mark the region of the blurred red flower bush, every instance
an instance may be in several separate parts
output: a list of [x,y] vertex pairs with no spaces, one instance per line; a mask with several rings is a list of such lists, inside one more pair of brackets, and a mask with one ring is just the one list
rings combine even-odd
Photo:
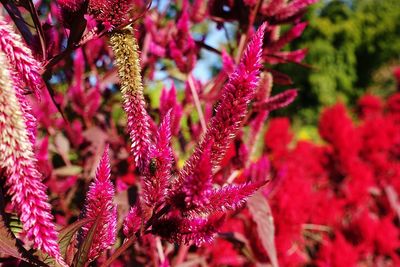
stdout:
[[[265,144],[267,150],[271,152],[272,171],[284,170],[277,187],[268,197],[276,225],[276,244],[280,263],[284,266],[297,266],[307,264],[314,264],[318,266],[355,266],[361,264],[367,266],[396,266],[400,264],[398,251],[400,247],[399,211],[400,203],[397,196],[400,191],[400,159],[399,155],[400,131],[397,111],[391,107],[400,94],[393,94],[384,105],[383,100],[371,95],[365,95],[358,101],[358,117],[354,123],[344,105],[339,103],[325,110],[320,117],[319,132],[325,142],[319,145],[306,141],[300,141],[292,149],[289,145],[291,135],[289,123],[286,118],[277,118],[270,121]],[[270,142],[275,136],[279,142]]]

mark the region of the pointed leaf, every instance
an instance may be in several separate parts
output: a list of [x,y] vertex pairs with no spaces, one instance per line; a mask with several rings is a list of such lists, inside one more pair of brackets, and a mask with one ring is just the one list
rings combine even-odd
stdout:
[[90,249],[92,245],[94,237],[97,231],[98,226],[102,216],[98,216],[89,231],[86,237],[83,241],[79,247],[77,254],[76,253],[75,258],[73,266],[78,267],[84,267],[88,260]]
[[70,166],[66,166],[58,168],[53,171],[53,174],[57,176],[70,176],[79,175],[82,171],[82,167],[77,165],[68,165]]
[[395,212],[399,219],[400,219],[400,204],[399,197],[392,185],[389,185],[385,187],[385,191],[390,205]]
[[61,133],[60,133],[56,135],[54,139],[54,143],[57,151],[63,158],[67,159],[69,154],[70,148],[70,144],[68,139]]
[[60,231],[59,236],[59,243],[61,254],[65,259],[67,249],[75,233],[83,226],[87,223],[93,220],[94,219],[89,218],[86,218],[79,220],[67,226]]
[[274,233],[275,231],[273,218],[271,209],[268,203],[261,193],[258,192],[248,199],[247,204],[254,221],[256,222],[258,234],[263,246],[267,252],[273,267],[278,267],[277,253],[274,241]]
[[[59,233],[59,241],[58,241],[60,249],[61,254],[64,259],[66,258],[67,250],[68,246],[69,246],[74,235],[79,229],[87,223],[94,220],[89,218],[85,218],[75,222],[69,225],[62,229]],[[37,256],[46,264],[50,266],[54,266],[57,267],[62,266],[56,262],[54,258],[49,257],[48,255],[40,251],[38,251]]]
[[293,83],[292,79],[287,75],[279,71],[273,69],[267,68],[265,70],[271,73],[273,77],[274,84],[285,85],[292,85]]

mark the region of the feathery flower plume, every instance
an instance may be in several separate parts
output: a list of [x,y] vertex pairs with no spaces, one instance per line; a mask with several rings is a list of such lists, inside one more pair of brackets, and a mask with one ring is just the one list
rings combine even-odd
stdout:
[[[93,261],[106,249],[115,243],[116,237],[116,229],[117,213],[116,206],[113,202],[115,191],[114,187],[110,180],[110,167],[108,153],[109,149],[107,145],[96,172],[96,176],[94,181],[90,186],[85,203],[85,208],[83,213],[85,218],[91,218],[95,219],[100,217],[100,221],[97,228],[89,254],[88,261]],[[80,238],[84,239],[95,222],[92,221],[84,226],[80,234]]]
[[33,146],[35,145],[36,139],[36,133],[37,125],[36,118],[33,116],[32,109],[24,93],[24,91],[20,81],[17,76],[14,72],[11,72],[12,79],[13,81],[13,85],[15,93],[19,101],[20,106],[22,110],[23,115],[29,139]]
[[208,203],[207,205],[199,206],[193,211],[200,214],[208,214],[216,212],[224,212],[228,210],[234,210],[238,208],[244,204],[247,198],[258,190],[262,186],[267,182],[263,181],[241,184],[232,184],[221,187],[223,188],[213,190],[207,194]]
[[160,113],[160,118],[164,118],[168,111],[171,109],[171,129],[172,135],[176,136],[179,132],[181,119],[183,114],[182,106],[177,100],[177,93],[174,85],[173,83],[171,87],[169,90],[164,87],[161,93],[160,101],[160,105],[159,109]]
[[242,59],[235,71],[230,76],[229,81],[222,90],[222,96],[221,101],[216,110],[216,114],[211,120],[207,130],[202,140],[192,155],[186,163],[178,178],[178,184],[182,184],[183,180],[193,174],[194,170],[206,145],[212,141],[213,143],[210,158],[213,170],[217,168],[227,149],[231,141],[235,136],[247,112],[247,107],[254,95],[259,78],[259,69],[261,65],[262,46],[264,34],[266,27],[265,22],[258,30],[248,45],[245,51]]
[[172,158],[173,160],[172,150],[170,145],[171,137],[171,111],[169,111],[164,118],[157,132],[156,142],[150,150],[150,159],[149,168],[143,180],[143,197],[145,204],[149,207],[154,207],[158,203],[162,203],[166,196],[171,174],[170,173],[172,165]]
[[123,107],[128,117],[128,123],[127,127],[129,132],[132,143],[131,147],[135,162],[140,172],[142,172],[147,164],[150,145],[150,131],[149,118],[145,108],[145,102],[143,94],[143,87],[141,79],[138,46],[137,42],[133,34],[133,29],[129,26],[120,31],[116,31],[111,34],[110,43],[115,56],[116,64],[118,68],[118,72],[121,82],[121,90],[123,98]]
[[284,7],[285,1],[286,0],[272,0],[265,4],[264,3],[263,9],[264,13],[268,16],[273,16],[280,10]]
[[209,143],[204,150],[198,163],[196,167],[196,171],[184,181],[182,186],[172,197],[173,203],[180,209],[184,212],[186,212],[209,204],[208,196],[212,191],[212,170],[210,160],[211,149],[212,143]]
[[234,210],[243,205],[248,197],[265,184],[265,179],[242,184],[233,184],[224,186],[221,188],[213,188],[212,181],[211,167],[209,159],[211,144],[206,147],[206,148],[203,154],[202,154],[195,172],[184,181],[181,189],[176,194],[172,196],[172,202],[186,215],[190,217],[194,215],[203,215],[212,214],[216,212],[224,212],[228,210]]
[[4,52],[8,59],[12,68],[15,72],[18,78],[25,82],[28,87],[38,96],[40,90],[43,86],[43,81],[40,74],[41,66],[39,62],[32,56],[32,51],[23,43],[22,39],[19,35],[15,33],[11,26],[7,24],[7,23],[1,15],[0,17],[0,50]]
[[286,62],[300,63],[305,57],[308,51],[308,49],[304,48],[305,49],[300,49],[292,51],[273,51],[272,53],[266,49],[264,53],[264,60],[269,63],[271,64],[288,63]]
[[[263,125],[269,114],[268,110],[260,110],[256,115],[254,119],[250,123],[250,137],[248,142],[248,146],[251,150],[249,155],[252,155],[255,151],[256,147],[255,146],[259,137],[259,135]],[[260,76],[260,80],[258,88],[256,94],[255,99],[255,103],[264,102],[269,98],[272,89],[273,81],[273,76],[269,73],[264,72]],[[246,165],[251,164],[248,159]]]
[[226,75],[230,75],[235,69],[235,63],[232,57],[224,50],[222,50],[221,59],[222,57],[222,69],[225,73]]
[[276,11],[275,18],[279,21],[283,21],[296,16],[297,15],[302,13],[306,7],[317,2],[319,0],[293,0],[286,4],[286,6],[282,8],[277,12]]
[[176,25],[177,30],[173,38],[169,44],[170,56],[175,62],[179,70],[184,73],[189,73],[194,67],[196,63],[196,58],[197,48],[195,43],[190,33],[189,28],[190,28],[189,21],[189,17],[188,12],[184,11]]
[[259,108],[260,109],[264,109],[268,111],[271,111],[285,107],[292,103],[294,101],[298,94],[296,89],[290,89],[269,98],[265,101],[261,103],[258,103],[255,105],[255,109]]
[[287,44],[293,40],[301,36],[301,35],[307,26],[308,22],[302,22],[295,25],[281,37],[276,41],[271,44],[268,45],[267,50],[268,51],[277,51],[281,49]]
[[7,60],[4,55],[0,52],[0,61],[3,65],[0,70],[0,167],[5,170],[7,192],[11,197],[11,203],[17,211],[23,224],[23,228],[26,233],[26,237],[33,242],[33,247],[41,250],[57,260],[60,264],[64,264],[57,241],[57,234],[51,212],[51,208],[47,201],[46,189],[45,185],[41,182],[41,175],[36,168],[37,163],[34,155],[32,146],[24,119],[24,115],[17,96],[13,88],[12,81],[8,67]]
[[127,216],[125,217],[123,225],[123,232],[126,237],[129,237],[139,230],[142,224],[142,214],[140,204],[138,201],[130,210]]

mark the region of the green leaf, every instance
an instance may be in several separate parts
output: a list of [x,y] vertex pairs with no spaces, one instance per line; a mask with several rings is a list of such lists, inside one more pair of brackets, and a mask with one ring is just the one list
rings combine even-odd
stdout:
[[16,214],[7,214],[7,225],[8,227],[14,235],[21,233],[23,228],[22,222],[20,220],[17,216]]
[[75,258],[73,266],[78,267],[84,267],[88,261],[89,252],[93,242],[94,237],[97,232],[97,229],[99,225],[102,215],[101,217],[102,212],[96,219],[94,223],[90,229],[86,237],[80,245],[77,253],[75,256]]

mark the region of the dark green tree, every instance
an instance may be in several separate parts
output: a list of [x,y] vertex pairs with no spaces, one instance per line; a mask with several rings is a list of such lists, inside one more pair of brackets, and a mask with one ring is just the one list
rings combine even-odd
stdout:
[[[301,38],[292,44],[293,48],[307,47],[309,51],[306,62],[311,68],[304,68],[295,65],[283,66],[281,70],[288,74],[293,78],[295,85],[301,89],[297,104],[291,107],[287,112],[292,113],[294,108],[300,108],[299,117],[303,123],[314,123],[319,110],[324,106],[331,105],[339,99],[350,104],[355,103],[356,99],[375,83],[374,74],[384,66],[400,60],[400,0],[365,0],[337,1],[324,1],[314,7],[309,11],[308,18],[310,24]],[[391,92],[382,92],[386,94]]]

